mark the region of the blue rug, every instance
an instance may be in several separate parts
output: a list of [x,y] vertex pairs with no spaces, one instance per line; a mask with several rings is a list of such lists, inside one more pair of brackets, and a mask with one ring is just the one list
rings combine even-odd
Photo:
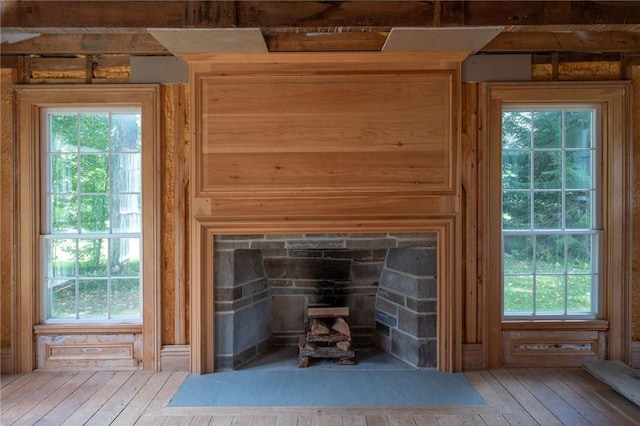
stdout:
[[202,375],[189,375],[169,403],[169,407],[246,406],[371,406],[484,405],[485,401],[462,373],[449,374],[431,370],[412,368],[385,353],[362,353],[358,355],[359,364],[352,366],[338,366],[332,361],[314,360],[308,368],[298,369],[296,357],[284,357],[281,351],[264,358],[258,363],[243,369]]

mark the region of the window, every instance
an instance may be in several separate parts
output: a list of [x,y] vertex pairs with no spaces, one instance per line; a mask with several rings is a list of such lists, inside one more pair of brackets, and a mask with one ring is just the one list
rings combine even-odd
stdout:
[[598,108],[584,105],[522,107],[507,104],[502,106],[502,256],[503,312],[504,318],[594,318],[599,314],[598,297],[600,285],[600,236],[601,232],[600,195],[600,158],[597,127],[599,112]]
[[[565,358],[554,350],[545,350],[556,344],[585,344],[609,359],[628,361],[630,336],[631,210],[631,107],[629,82],[568,82],[539,82],[483,83],[482,142],[479,153],[481,208],[479,215],[482,268],[482,279],[486,281],[487,367],[492,368],[529,362],[544,365],[566,365],[568,358],[578,359],[579,354],[568,351]],[[509,287],[504,285],[515,278],[522,281]],[[545,293],[554,296],[550,303],[542,299]]]
[[141,219],[142,215],[141,136],[141,108],[88,109],[58,108],[42,109],[43,138],[43,201],[42,230],[44,298],[44,321],[141,321]]

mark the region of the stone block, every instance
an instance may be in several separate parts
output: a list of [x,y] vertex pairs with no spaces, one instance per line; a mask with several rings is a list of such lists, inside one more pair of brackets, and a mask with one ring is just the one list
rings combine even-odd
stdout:
[[346,246],[345,240],[341,239],[332,240],[330,239],[304,239],[302,240],[287,240],[285,246],[289,249],[328,249],[345,248]]
[[215,251],[215,266],[214,275],[215,287],[233,287],[234,283],[234,251]]
[[351,264],[351,260],[312,258],[267,258],[263,260],[266,274],[269,278],[308,279],[335,280],[345,280],[349,278]]
[[312,249],[308,250],[287,250],[287,255],[291,257],[301,257],[305,258],[310,257],[323,257],[323,250],[317,249],[314,250]]
[[376,308],[375,313],[375,318],[377,322],[381,323],[390,327],[395,327],[397,324],[397,318],[383,311],[377,310]]
[[353,327],[373,327],[375,323],[375,310],[374,303],[375,295],[351,295],[346,297],[344,306],[349,307],[350,313],[348,321],[349,325]]
[[259,278],[258,280],[244,284],[241,288],[242,290],[242,297],[251,297],[256,294],[262,292],[268,288],[268,282],[266,278]]
[[264,270],[262,264],[262,253],[258,250],[236,250],[234,253],[234,281],[235,285],[240,285],[245,283],[254,281],[265,276]]
[[358,249],[345,249],[343,250],[322,250],[322,256],[325,258],[341,259],[364,260],[370,261],[372,257],[372,250],[368,250],[366,249],[362,250]]
[[430,249],[406,247],[402,248],[391,249],[388,254],[386,263],[386,267],[393,270],[418,277],[433,277],[436,275],[437,261],[437,254],[435,249]]
[[377,297],[375,303],[375,310],[379,310],[394,316],[397,316],[398,309],[398,305],[387,300],[379,297]]
[[357,280],[364,280],[379,281],[384,264],[381,262],[362,262],[354,261],[351,267],[351,275],[352,279]]
[[251,241],[250,245],[251,249],[266,250],[283,250],[285,247],[285,241],[276,241],[266,240],[264,241]]
[[432,299],[417,299],[406,297],[406,307],[411,310],[416,312],[425,313],[437,313],[437,301]]
[[395,239],[389,238],[364,238],[362,239],[350,239],[346,241],[346,247],[352,249],[372,249],[391,248],[396,247],[396,243]]
[[234,313],[234,354],[254,346],[259,342],[271,336],[272,331],[272,304],[271,299],[264,299]]
[[304,331],[304,326],[306,305],[304,296],[286,295],[274,295],[272,299],[273,312],[272,316],[274,333],[289,331]]
[[419,346],[419,350],[418,354],[419,358],[419,362],[418,367],[431,368],[437,368],[437,339],[428,339]]
[[398,329],[418,338],[435,337],[437,321],[436,314],[419,314],[413,311],[400,307],[398,309]]
[[380,281],[380,287],[408,297],[419,299],[432,298],[436,297],[437,286],[435,280],[436,279],[422,278],[418,278],[413,276],[407,275],[385,268],[382,273]]
[[234,326],[232,313],[217,313],[215,315],[215,344],[214,353],[217,355],[233,355],[233,350]]
[[402,295],[384,288],[382,285],[379,285],[377,293],[377,297],[380,299],[385,299],[401,306],[405,306],[405,301],[406,297]]
[[420,366],[420,359],[419,354],[421,343],[419,340],[396,329],[391,329],[391,353],[400,359],[416,367]]

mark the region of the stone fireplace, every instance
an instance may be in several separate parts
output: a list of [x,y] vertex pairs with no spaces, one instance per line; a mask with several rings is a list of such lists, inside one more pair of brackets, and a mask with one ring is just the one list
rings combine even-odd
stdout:
[[215,238],[215,357],[216,370],[236,368],[259,356],[273,345],[295,345],[304,328],[306,307],[349,307],[349,321],[356,349],[373,345],[416,367],[436,367],[437,357],[437,262],[435,234],[385,233],[375,234],[220,235]]

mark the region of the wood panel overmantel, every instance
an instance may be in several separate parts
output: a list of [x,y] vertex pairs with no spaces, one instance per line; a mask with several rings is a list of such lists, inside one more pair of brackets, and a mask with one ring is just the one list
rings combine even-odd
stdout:
[[459,272],[460,246],[460,65],[469,52],[184,54],[190,68],[192,128],[191,169],[191,247],[192,251],[191,326],[191,370],[196,373],[213,372],[213,334],[214,238],[215,234],[436,232],[438,248],[438,369],[451,372],[461,370],[461,276]]

